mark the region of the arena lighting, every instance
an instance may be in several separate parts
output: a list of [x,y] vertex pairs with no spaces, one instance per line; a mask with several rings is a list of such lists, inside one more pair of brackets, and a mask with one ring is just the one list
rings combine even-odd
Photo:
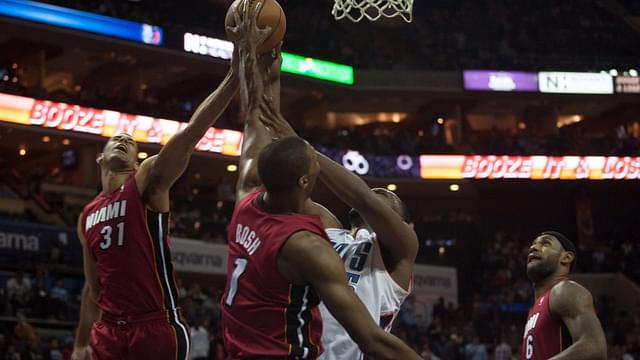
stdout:
[[449,186],[449,190],[452,192],[456,192],[460,190],[460,186],[457,184],[452,184]]
[[237,165],[233,164],[229,164],[231,165],[228,165],[226,169],[227,169],[228,172],[236,172],[238,169]]
[[604,73],[558,72],[539,72],[538,75],[539,88],[540,92],[545,93],[583,94],[613,94],[614,90],[613,83],[613,78],[610,74]]
[[18,154],[21,156],[26,156],[27,152],[27,150],[24,146],[20,146],[18,150]]
[[[176,133],[188,125],[187,123],[138,115],[127,114],[115,111],[90,108],[58,102],[54,102],[0,93],[0,122],[5,122],[75,132],[98,135],[109,138],[119,133],[130,133],[139,143],[165,144]],[[239,156],[243,137],[241,132],[223,129],[210,128],[197,146],[198,150],[232,156]]]
[[96,14],[32,1],[18,0],[0,0],[0,15],[11,17],[34,22],[86,32],[153,45],[160,46],[163,41],[163,31],[161,27]]
[[608,73],[612,76],[618,76],[618,71],[615,69],[610,69]]
[[638,76],[638,71],[634,69],[630,69],[628,72],[628,73],[630,76],[634,76],[634,77]]
[[420,155],[421,179],[518,179],[541,180],[625,180],[640,179],[640,157],[590,156],[492,156],[470,155]]
[[442,117],[438,117],[440,118],[437,118],[437,123],[441,125],[445,124],[444,123],[444,119]]
[[396,191],[397,189],[398,188],[396,184],[389,184],[385,187],[390,191]]
[[70,145],[70,140],[66,138],[64,140],[63,138],[62,144],[66,146]]
[[[346,85],[354,85],[354,71],[353,67],[322,60],[315,59],[285,52],[282,52],[283,61],[281,70],[284,72],[312,78],[334,82]],[[234,46],[232,42],[224,40],[187,32],[183,36],[183,50],[187,52],[228,60],[232,57]]]
[[45,144],[46,143],[50,142],[50,137],[48,136],[43,136],[42,140]]
[[143,160],[148,158],[148,153],[144,152],[138,152],[137,157],[139,158],[137,159]]

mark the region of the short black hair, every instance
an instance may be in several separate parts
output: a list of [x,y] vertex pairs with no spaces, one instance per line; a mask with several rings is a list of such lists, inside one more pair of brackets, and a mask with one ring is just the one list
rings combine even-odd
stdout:
[[258,160],[258,174],[265,188],[268,192],[281,193],[296,187],[299,179],[309,172],[311,160],[308,154],[308,144],[302,139],[296,136],[292,136],[277,140],[269,144],[260,152]]
[[555,237],[561,244],[564,250],[565,251],[574,253],[574,259],[570,266],[570,273],[574,268],[577,261],[577,249],[573,242],[569,240],[566,236],[559,232],[555,231],[543,231],[539,236],[549,235]]
[[[385,199],[384,201],[407,223],[412,223],[408,209],[402,201],[395,193],[383,188],[375,188],[371,190],[376,194],[381,196]],[[361,216],[355,209],[351,209],[348,214],[349,222],[352,226],[361,226],[364,222]]]

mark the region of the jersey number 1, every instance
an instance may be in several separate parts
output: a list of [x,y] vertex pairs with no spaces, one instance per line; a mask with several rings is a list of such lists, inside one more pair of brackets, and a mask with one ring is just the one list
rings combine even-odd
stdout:
[[238,290],[238,282],[240,277],[244,272],[248,263],[248,260],[243,258],[236,258],[235,263],[234,261],[235,267],[230,282],[228,293],[225,301],[226,305],[231,306],[233,305],[233,302]]

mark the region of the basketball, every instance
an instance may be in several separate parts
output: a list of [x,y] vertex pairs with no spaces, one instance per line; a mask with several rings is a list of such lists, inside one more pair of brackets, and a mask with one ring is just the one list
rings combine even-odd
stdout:
[[[284,37],[286,30],[286,18],[283,10],[276,0],[263,0],[264,4],[257,19],[257,23],[260,28],[271,27],[271,34],[257,49],[259,53],[265,53],[270,51],[280,43]],[[233,14],[234,9],[244,0],[236,0],[230,6],[225,19],[225,27],[232,27],[236,26]],[[234,42],[233,35],[227,32],[227,37]],[[257,0],[247,0],[251,4],[255,4]]]

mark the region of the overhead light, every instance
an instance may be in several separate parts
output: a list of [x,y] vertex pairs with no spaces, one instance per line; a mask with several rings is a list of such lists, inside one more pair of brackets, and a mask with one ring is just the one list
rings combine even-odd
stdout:
[[638,71],[634,69],[630,69],[629,71],[629,75],[632,76],[638,76]]
[[66,146],[70,145],[70,140],[66,138],[64,140],[63,138],[62,144]]
[[610,71],[609,69],[609,74],[612,76],[618,76],[618,71],[615,69],[611,69]]
[[439,256],[443,256],[445,254],[446,250],[444,246],[440,246],[438,249],[438,252]]
[[143,160],[148,158],[148,153],[144,152],[138,152],[137,157],[139,158],[137,159]]
[[221,209],[222,208],[224,204],[223,201],[218,201],[216,204],[216,208],[219,209]]
[[18,150],[18,154],[21,156],[26,156],[27,152],[27,149],[25,147],[21,146]]
[[449,186],[449,190],[453,192],[456,192],[460,190],[460,186],[457,184],[452,184]]
[[233,164],[229,164],[231,165],[228,165],[226,169],[227,169],[228,172],[236,172],[238,169],[237,165]]
[[396,191],[397,189],[397,185],[395,184],[389,184],[385,187],[389,190],[392,191]]
[[395,123],[400,123],[401,121],[401,119],[400,114],[396,113],[393,113],[392,116],[392,122]]
[[444,123],[444,118],[440,117],[438,118],[437,119],[437,123],[441,125],[445,124]]
[[45,144],[46,143],[50,142],[50,137],[48,136],[43,136],[42,140]]

